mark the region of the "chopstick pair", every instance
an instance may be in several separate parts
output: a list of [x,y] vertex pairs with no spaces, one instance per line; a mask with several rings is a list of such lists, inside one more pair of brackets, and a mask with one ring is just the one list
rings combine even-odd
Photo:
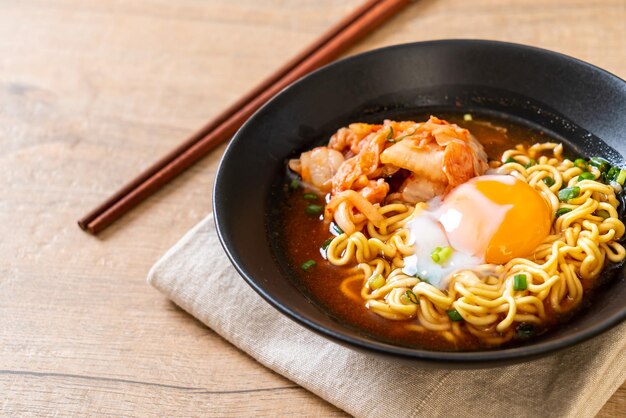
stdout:
[[222,112],[198,131],[123,187],[112,196],[78,221],[78,225],[87,232],[97,234],[216,147],[229,139],[252,114],[277,93],[290,84],[308,73],[330,62],[359,40],[409,4],[412,0],[369,0],[355,10],[270,76]]

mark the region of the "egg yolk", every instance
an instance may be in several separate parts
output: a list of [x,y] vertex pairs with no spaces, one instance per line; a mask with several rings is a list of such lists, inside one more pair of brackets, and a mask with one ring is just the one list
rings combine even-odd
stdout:
[[[475,178],[453,190],[444,201],[442,221],[453,247],[459,246],[470,253],[483,257],[486,263],[503,264],[516,257],[524,257],[532,254],[537,246],[542,243],[549,234],[553,217],[551,207],[537,191],[524,182],[508,175],[487,175]],[[449,222],[443,222],[446,215]]]

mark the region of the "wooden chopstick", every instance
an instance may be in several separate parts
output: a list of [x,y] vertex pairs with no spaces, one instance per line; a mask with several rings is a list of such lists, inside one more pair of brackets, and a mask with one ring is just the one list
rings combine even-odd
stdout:
[[196,133],[150,167],[104,202],[78,221],[78,225],[84,230],[94,234],[98,233],[165,184],[223,142],[227,141],[245,121],[260,107],[282,89],[301,77],[338,57],[341,53],[410,3],[410,0],[369,0],[328,31],[321,37],[268,78],[221,113]]
[[319,38],[263,81],[219,114],[213,119],[174,149],[153,164],[109,198],[78,221],[80,228],[95,233],[106,226],[100,220],[98,228],[89,227],[96,219],[109,211],[115,204],[152,177],[196,143],[201,140],[244,106],[277,81],[344,29],[375,5],[382,0],[369,0],[331,28]]

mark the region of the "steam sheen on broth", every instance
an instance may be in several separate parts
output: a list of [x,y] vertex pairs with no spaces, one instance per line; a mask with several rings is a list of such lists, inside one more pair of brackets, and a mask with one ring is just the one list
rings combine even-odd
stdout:
[[281,213],[284,251],[291,269],[314,299],[339,320],[381,340],[400,345],[438,350],[468,350],[518,343],[541,334],[579,308],[606,264],[623,262],[626,252],[618,240],[624,235],[624,224],[619,220],[617,196],[626,177],[626,171],[611,167],[602,159],[566,159],[561,146],[540,132],[504,120],[445,114],[445,120],[434,117],[425,122],[385,122],[379,125],[353,124],[336,132],[327,145],[310,150],[289,162],[290,172]]

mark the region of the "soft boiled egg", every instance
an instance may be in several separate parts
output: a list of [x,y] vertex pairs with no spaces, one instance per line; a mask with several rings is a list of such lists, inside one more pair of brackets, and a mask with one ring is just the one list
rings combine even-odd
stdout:
[[423,209],[407,226],[411,231],[411,242],[415,247],[415,253],[405,258],[404,273],[415,275],[442,289],[447,287],[447,277],[459,269],[470,269],[484,263],[495,264],[504,264],[514,258],[528,256],[542,243],[549,234],[553,217],[552,209],[540,193],[524,182],[510,175],[485,175],[474,178],[452,190],[442,201],[435,199],[428,202]]

